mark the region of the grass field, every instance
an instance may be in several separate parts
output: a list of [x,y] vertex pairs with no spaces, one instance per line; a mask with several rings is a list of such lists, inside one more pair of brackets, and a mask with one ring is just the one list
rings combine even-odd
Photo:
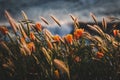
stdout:
[[[73,25],[73,30],[71,33],[64,35],[66,36],[53,35],[50,31],[45,28],[43,28],[41,23],[30,20],[28,18],[24,11],[22,11],[22,15],[23,19],[18,21],[12,18],[9,12],[5,10],[5,15],[11,25],[12,31],[8,29],[5,25],[1,25],[0,28],[0,36],[1,34],[0,43],[0,80],[54,80],[119,80],[120,72],[120,36],[119,19],[114,17],[104,18],[103,19],[101,23],[102,24],[98,23],[96,16],[92,13],[90,13],[90,15],[95,23],[79,23],[79,21],[75,16],[71,15],[70,16],[73,21],[74,27]],[[52,16],[50,16],[58,26],[58,27],[62,27],[60,23],[56,17]],[[48,21],[44,18],[41,18],[43,22],[47,25],[49,25]]]

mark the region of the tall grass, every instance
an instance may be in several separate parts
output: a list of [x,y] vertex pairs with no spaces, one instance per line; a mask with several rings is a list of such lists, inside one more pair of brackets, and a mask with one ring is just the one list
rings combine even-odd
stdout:
[[[0,26],[0,32],[2,36],[0,40],[0,79],[3,80],[56,80],[119,80],[120,70],[120,61],[119,63],[120,55],[120,30],[116,29],[113,26],[112,32],[113,30],[113,35],[105,33],[108,26],[107,27],[107,22],[105,18],[103,18],[101,29],[97,24],[97,19],[93,13],[89,13],[95,22],[95,24],[93,25],[87,25],[89,29],[90,29],[94,32],[98,33],[97,35],[93,35],[93,34],[88,32],[84,29],[80,27],[78,19],[72,15],[69,16],[73,19],[74,28],[73,33],[65,35],[66,36],[52,35],[52,33],[48,30],[43,28],[41,24],[37,22],[34,22],[28,18],[24,11],[22,11],[22,13],[23,19],[18,21],[12,18],[9,12],[5,10],[5,15],[9,22],[13,31],[12,32],[8,30],[6,26]],[[50,16],[58,25],[58,26],[62,27],[59,21],[54,16]],[[49,24],[46,19],[45,20],[42,16],[41,18],[48,26]],[[7,38],[9,40],[4,40]]]

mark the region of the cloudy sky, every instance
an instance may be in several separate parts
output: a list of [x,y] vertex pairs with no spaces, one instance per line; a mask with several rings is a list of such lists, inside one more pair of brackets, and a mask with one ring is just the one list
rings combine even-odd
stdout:
[[[73,22],[72,21],[70,17],[69,18],[69,14],[73,14],[74,16],[79,17],[77,18],[81,21],[89,22],[92,21],[92,20],[89,15],[90,13],[91,12],[95,14],[98,18],[99,21],[101,21],[103,17],[110,16],[112,16],[119,17],[120,13],[120,8],[119,3],[120,5],[120,0],[18,0],[0,0],[0,24],[3,23],[1,24],[5,23],[5,25],[7,21],[4,15],[4,10],[8,10],[11,14],[16,20],[21,19],[21,10],[25,11],[29,18],[30,19],[35,21],[39,21],[45,25],[40,19],[41,16],[45,18],[50,22],[51,26],[56,26],[56,25],[52,19],[51,20],[50,15],[53,15],[57,17],[61,24],[63,24],[63,26],[70,26],[66,24],[69,23]],[[67,28],[65,27],[61,29],[61,31],[65,30],[66,31],[63,31],[67,33],[66,29],[68,29],[68,33],[70,30]],[[56,32],[56,28],[55,28],[54,32],[55,34]],[[57,32],[60,33],[62,32]]]
[[53,14],[54,15],[58,17],[59,19],[64,20],[69,20],[68,14],[73,14],[83,20],[89,21],[89,13],[92,12],[97,16],[99,17],[104,16],[119,16],[120,10],[119,12],[120,8],[120,5],[119,7],[120,0],[18,0],[20,1],[16,0],[0,0],[0,21],[5,20],[3,13],[4,15],[4,10],[7,9],[16,19],[21,17],[21,13],[20,15],[21,10],[24,10],[27,14],[29,17],[30,18],[34,20],[39,20],[39,16],[41,16],[45,17],[49,19],[49,15]]

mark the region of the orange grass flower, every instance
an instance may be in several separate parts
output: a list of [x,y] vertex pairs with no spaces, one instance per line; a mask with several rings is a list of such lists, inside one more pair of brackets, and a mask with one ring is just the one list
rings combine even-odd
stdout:
[[6,35],[8,33],[8,29],[5,27],[1,27],[0,25],[0,32],[4,35]]
[[42,29],[42,27],[40,23],[38,21],[35,25],[35,28],[37,31],[41,31]]
[[54,37],[53,35],[53,40],[55,40],[57,42],[61,41],[60,40],[60,36],[59,35],[55,35]]
[[73,40],[73,36],[71,34],[67,34],[65,37],[66,41],[71,44],[72,44]]
[[97,57],[99,58],[101,58],[105,55],[101,52],[97,52]]
[[34,32],[30,32],[30,39],[34,41],[36,38],[34,34]]
[[114,31],[113,29],[113,33],[115,37],[116,37],[119,32],[119,30],[115,29]]
[[[20,38],[21,47],[20,50],[22,54],[27,55],[31,55],[31,53],[34,49],[35,50],[34,44],[33,43],[27,43],[29,44],[27,44],[24,37]],[[33,48],[32,45],[32,44],[33,44]]]
[[76,62],[80,62],[81,60],[82,59],[78,56],[76,56],[74,60]]
[[22,44],[26,44],[25,38],[23,36],[21,39],[20,37],[20,41]]
[[74,33],[74,37],[75,39],[79,39],[82,35],[84,31],[84,29],[76,29]]
[[27,55],[31,55],[31,52],[26,43],[24,43],[23,45],[22,43],[20,50],[22,54]]
[[27,46],[31,52],[35,52],[35,46],[33,42],[31,42],[27,44]]
[[58,79],[60,78],[59,72],[60,71],[56,70],[54,72],[55,77]]

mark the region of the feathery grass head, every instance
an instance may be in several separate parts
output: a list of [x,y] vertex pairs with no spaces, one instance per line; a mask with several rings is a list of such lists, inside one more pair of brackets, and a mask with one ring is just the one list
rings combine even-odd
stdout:
[[48,21],[43,17],[40,17],[41,19],[45,24],[49,25]]
[[61,26],[61,25],[59,21],[55,16],[51,15],[50,17],[59,25],[60,28]]
[[68,77],[70,78],[69,70],[66,66],[64,62],[58,59],[54,59],[54,64],[58,69],[64,73],[67,73]]
[[92,13],[90,13],[90,15],[96,24],[98,24],[98,22],[96,16]]
[[16,22],[11,16],[7,10],[5,10],[5,15],[8,20],[10,24],[13,29],[13,30],[16,34],[17,30],[17,23]]

